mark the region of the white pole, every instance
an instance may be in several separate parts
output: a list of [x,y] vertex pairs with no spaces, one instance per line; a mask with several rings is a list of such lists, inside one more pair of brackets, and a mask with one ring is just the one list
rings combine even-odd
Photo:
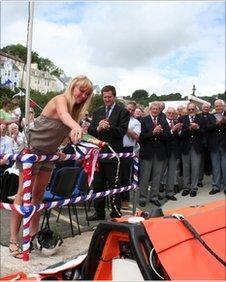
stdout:
[[27,54],[26,73],[26,90],[25,109],[25,117],[26,123],[29,129],[29,119],[30,101],[30,78],[31,64],[31,60],[32,42],[32,37],[33,25],[34,7],[34,2],[35,1],[31,0],[29,2],[29,12],[28,25],[27,44]]

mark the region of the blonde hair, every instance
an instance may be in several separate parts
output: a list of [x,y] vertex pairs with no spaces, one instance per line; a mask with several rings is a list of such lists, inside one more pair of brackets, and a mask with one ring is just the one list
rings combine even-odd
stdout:
[[[69,112],[74,120],[79,123],[81,120],[85,115],[87,111],[91,101],[93,89],[93,85],[91,81],[85,76],[81,75],[76,77],[71,81],[69,86],[64,93],[64,94],[66,98],[67,99]],[[89,96],[88,97],[85,101],[80,104],[75,104],[74,100],[73,93],[75,86],[79,86],[83,90],[87,92]]]
[[12,129],[15,128],[19,129],[19,126],[15,123],[10,123],[12,124],[8,125],[8,130],[10,138],[12,134]]

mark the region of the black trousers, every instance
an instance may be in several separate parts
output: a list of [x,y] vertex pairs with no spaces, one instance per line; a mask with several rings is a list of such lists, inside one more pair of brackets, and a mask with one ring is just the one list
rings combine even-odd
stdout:
[[[122,187],[126,187],[130,185],[131,184],[131,180],[132,168],[133,158],[122,158],[121,161],[121,175],[120,177],[121,181],[121,185]],[[121,194],[122,201],[130,201],[130,191],[121,193],[122,195]],[[130,147],[124,147],[124,148],[123,152],[130,153],[134,152],[133,151],[133,147],[132,146]]]
[[[100,162],[99,165],[99,171],[95,173],[94,177],[93,188],[94,192],[102,192],[107,190],[111,190],[117,187],[114,186],[120,187],[120,172],[119,174],[119,178],[117,182],[118,183],[115,183],[116,179],[117,166],[117,162],[111,162],[107,161],[105,162]],[[121,194],[116,194],[111,196],[110,201],[112,213],[116,212],[116,209],[120,211],[121,205]],[[100,214],[105,214],[105,201],[106,197],[102,197],[104,198],[100,198],[94,199],[94,207],[97,213]]]
[[6,171],[2,177],[1,181],[0,196],[0,200],[3,202],[9,203],[10,202],[8,199],[9,196],[12,196],[16,194],[18,190],[19,181],[19,177],[16,175],[12,173],[10,174],[7,172]]

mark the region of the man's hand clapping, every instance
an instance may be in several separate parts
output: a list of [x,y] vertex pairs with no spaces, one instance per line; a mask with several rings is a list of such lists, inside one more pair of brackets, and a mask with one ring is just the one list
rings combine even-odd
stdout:
[[158,125],[154,128],[153,133],[154,135],[159,134],[163,132],[162,126],[160,125]]
[[178,123],[174,125],[172,129],[173,132],[177,132],[181,130],[182,128],[182,123]]
[[190,130],[195,130],[199,129],[199,125],[197,123],[193,122],[190,123],[190,128],[189,126]]
[[222,125],[226,123],[226,117],[224,117],[220,120],[216,120],[216,125]]
[[97,131],[100,131],[107,130],[111,127],[110,126],[108,119],[102,119],[99,123],[98,128],[97,126]]

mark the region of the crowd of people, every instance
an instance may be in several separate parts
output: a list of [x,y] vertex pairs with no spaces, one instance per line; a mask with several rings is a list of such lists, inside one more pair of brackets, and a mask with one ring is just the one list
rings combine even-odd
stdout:
[[[148,201],[157,206],[161,206],[162,194],[158,193],[164,191],[165,199],[176,201],[176,194],[181,190],[181,195],[193,197],[197,196],[198,188],[203,186],[203,174],[212,175],[212,188],[209,192],[210,196],[218,193],[222,188],[226,194],[226,115],[225,102],[219,99],[214,102],[213,110],[209,103],[203,103],[201,110],[192,102],[188,102],[186,107],[180,105],[176,108],[172,107],[165,109],[165,102],[152,102],[145,111],[132,101],[128,102],[125,109],[116,103],[116,89],[109,85],[102,88],[103,106],[94,112],[87,132],[103,141],[108,142],[116,152],[134,152],[139,153],[140,166],[139,171],[139,207],[145,207]],[[95,193],[121,186],[128,186],[131,182],[131,159],[121,159],[120,174],[115,184],[117,163],[116,159],[100,160],[100,170],[95,174],[93,186]],[[129,192],[112,196],[110,200],[111,208],[110,217],[121,217],[121,208],[129,209]],[[98,220],[105,219],[105,198],[94,200],[95,213],[90,216],[88,220]],[[182,177],[182,187],[177,184]],[[106,147],[102,152],[109,152]]]
[[[210,196],[217,193],[223,188],[226,194],[226,115],[225,102],[219,99],[215,101],[213,110],[209,103],[203,103],[201,110],[192,102],[188,102],[186,107],[180,105],[176,108],[172,107],[165,108],[164,102],[153,102],[144,110],[133,101],[128,101],[125,107],[117,103],[115,86],[109,85],[104,86],[101,91],[103,106],[95,110],[90,118],[87,111],[90,103],[93,86],[90,80],[84,76],[80,76],[73,79],[67,90],[49,101],[38,118],[34,118],[34,109],[30,109],[29,124],[29,130],[26,129],[26,121],[22,117],[17,101],[12,102],[4,101],[0,111],[1,141],[0,154],[12,154],[20,152],[24,148],[32,153],[41,154],[55,153],[69,144],[78,143],[82,138],[82,134],[88,133],[102,141],[106,142],[117,152],[135,152],[139,154],[139,207],[145,207],[148,201],[157,206],[161,206],[161,192],[165,191],[164,196],[167,200],[177,201],[176,194],[180,191],[178,181],[181,176],[183,180],[181,195],[185,196],[196,197],[199,187],[203,187],[203,174],[212,175],[212,188],[209,192]],[[95,193],[118,187],[125,187],[131,184],[132,178],[132,158],[121,158],[118,176],[118,163],[117,158],[99,160],[99,169],[95,172],[92,187]],[[54,166],[53,162],[41,162],[34,165],[32,175],[32,203],[37,204],[41,203],[44,191],[50,179]],[[111,218],[121,217],[121,210],[130,208],[130,193],[126,192],[110,196]],[[12,212],[10,242],[9,246],[11,254],[17,258],[21,258],[21,251],[18,245],[17,239],[21,218],[19,214]],[[105,198],[94,199],[94,213],[88,217],[89,221],[106,219]],[[14,164],[19,171],[19,186],[14,204],[22,204],[22,168],[20,163]],[[38,233],[39,213],[32,217],[31,226],[31,235]],[[11,164],[7,161],[0,159],[1,175]],[[108,146],[101,149],[101,153],[110,153]]]

